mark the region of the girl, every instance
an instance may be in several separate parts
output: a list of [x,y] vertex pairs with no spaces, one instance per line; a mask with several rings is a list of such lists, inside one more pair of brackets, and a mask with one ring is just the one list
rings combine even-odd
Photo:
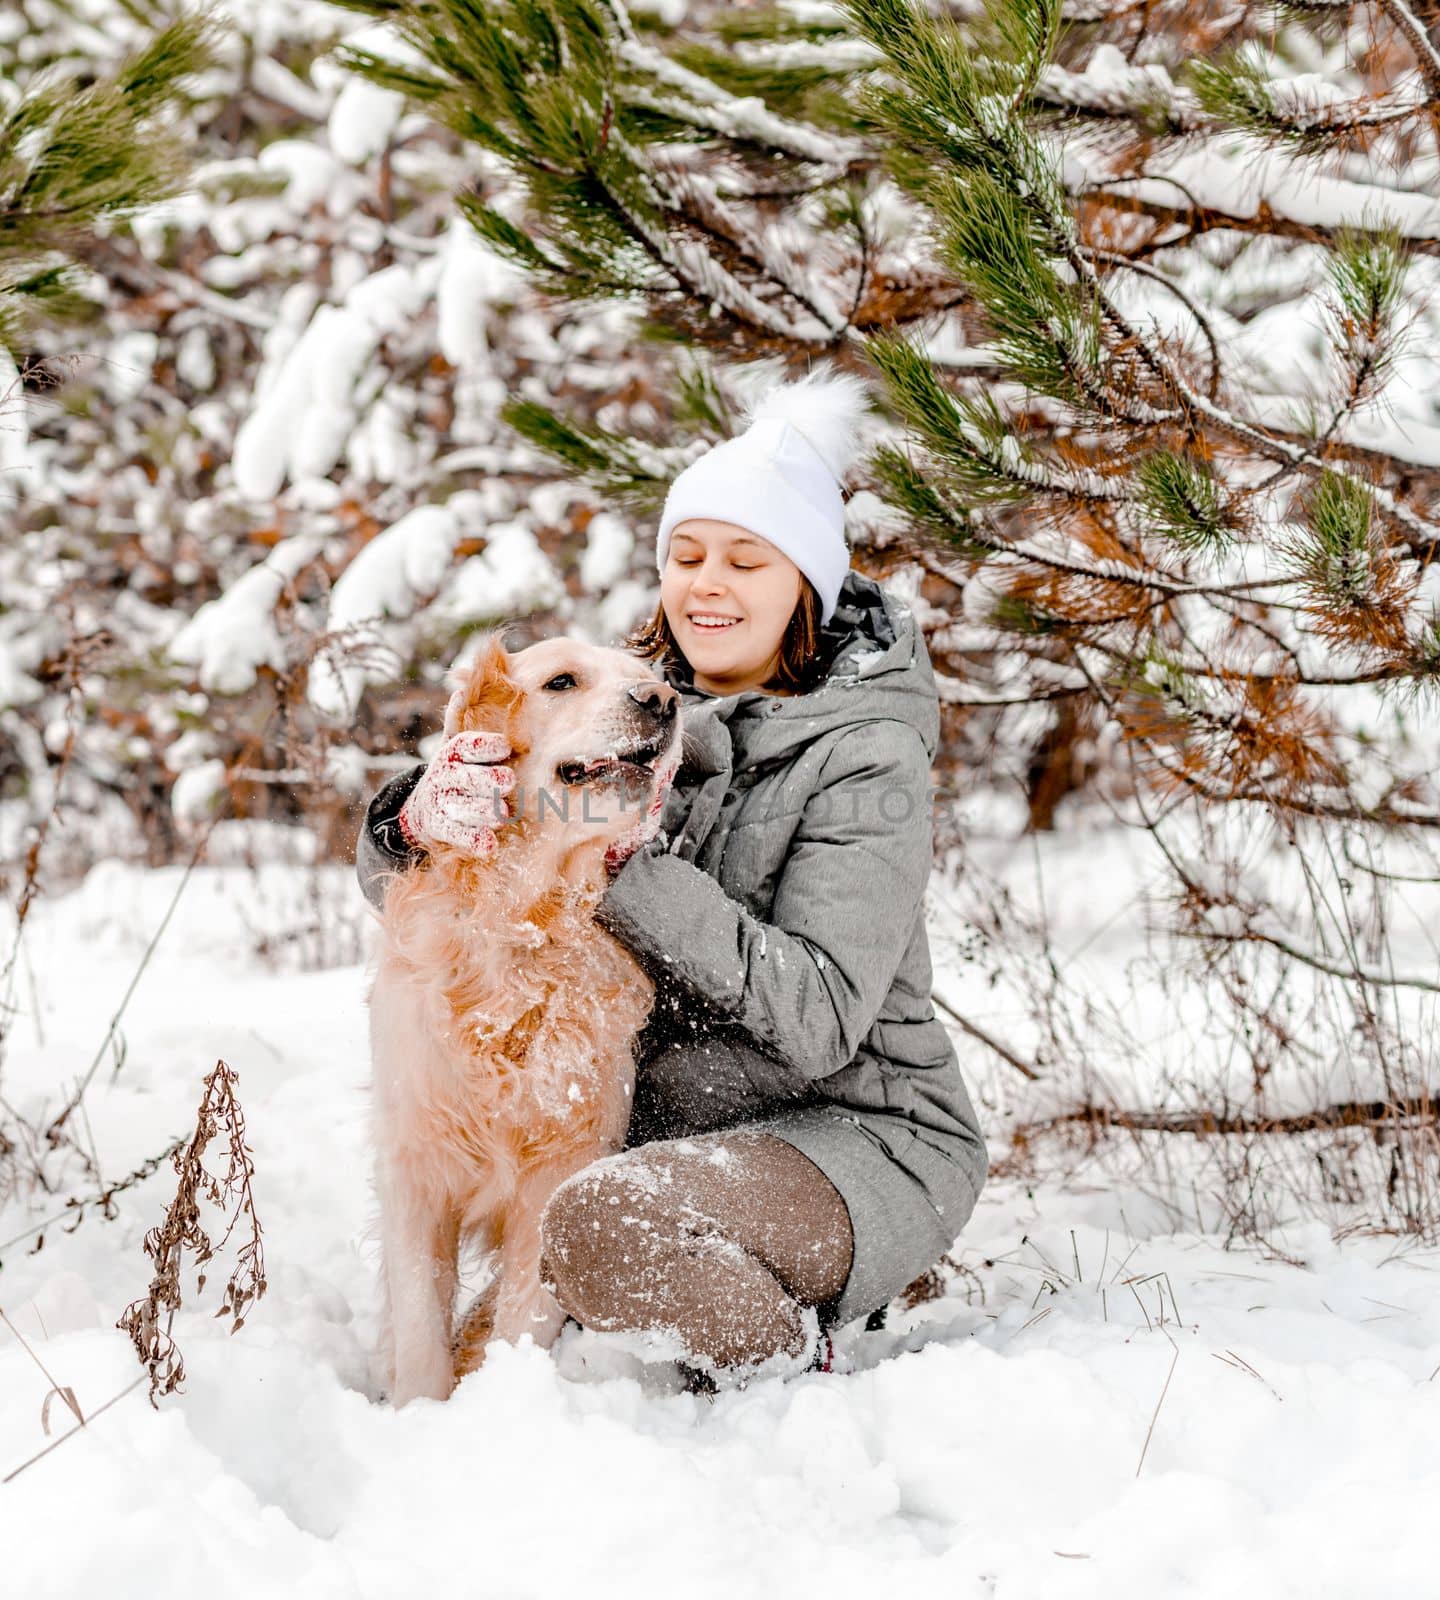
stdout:
[[[613,869],[595,917],[632,952],[657,985],[652,1016],[636,1042],[637,1081],[627,1149],[576,1174],[555,1192],[545,1214],[543,1276],[565,1310],[591,1328],[670,1335],[702,1374],[801,1369],[817,1362],[822,1332],[878,1310],[945,1253],[969,1217],[988,1168],[985,1146],[948,1034],[934,1014],[923,898],[932,862],[929,775],[939,733],[938,697],[924,640],[910,612],[848,564],[841,483],[864,402],[859,379],[814,376],[771,392],[745,432],[709,451],[674,480],[658,528],[659,609],[625,644],[653,661],[682,696],[686,752],[655,836]],[[358,856],[362,886],[414,858],[426,839],[472,832],[507,769],[460,767],[471,796],[427,782],[425,769],[389,784],[371,805]]]

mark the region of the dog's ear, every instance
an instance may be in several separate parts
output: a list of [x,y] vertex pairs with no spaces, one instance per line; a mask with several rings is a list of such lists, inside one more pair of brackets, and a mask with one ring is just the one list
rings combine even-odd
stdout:
[[510,733],[512,719],[524,697],[524,692],[510,675],[510,659],[498,629],[480,637],[477,648],[470,651],[468,664],[457,664],[447,677],[447,685],[452,691],[445,712],[444,734],[447,739],[461,731],[487,731]]

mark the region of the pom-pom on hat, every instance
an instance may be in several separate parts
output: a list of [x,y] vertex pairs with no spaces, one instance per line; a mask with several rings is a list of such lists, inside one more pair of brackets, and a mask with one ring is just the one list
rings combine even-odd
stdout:
[[657,533],[657,570],[663,572],[673,529],[686,520],[704,518],[732,523],[766,539],[793,561],[815,588],[823,604],[822,623],[831,619],[850,560],[844,536],[844,510],[840,480],[853,458],[859,421],[866,408],[864,381],[854,376],[817,373],[769,391],[751,411],[745,431],[711,449],[679,474],[669,490]]

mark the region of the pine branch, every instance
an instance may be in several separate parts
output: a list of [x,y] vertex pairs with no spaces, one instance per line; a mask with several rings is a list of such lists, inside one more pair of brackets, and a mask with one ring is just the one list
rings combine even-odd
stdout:
[[512,401],[501,410],[501,419],[544,453],[563,463],[575,476],[642,512],[650,512],[659,504],[673,476],[686,464],[679,451],[662,451],[596,428],[583,428],[543,406],[529,401]]
[[1222,365],[1219,342],[1210,320],[1193,299],[1163,272],[1120,252],[1083,246],[1081,252],[1087,260],[1133,272],[1161,285],[1189,311],[1204,335],[1210,350],[1211,368],[1208,395],[1213,400],[1218,394],[1222,376]]
[[1378,9],[1385,14],[1405,39],[1413,52],[1419,69],[1424,78],[1432,100],[1440,100],[1440,51],[1431,39],[1428,31],[1404,0],[1373,0]]
[[[939,383],[928,360],[910,343],[892,336],[868,340],[867,351],[884,378],[895,409],[934,459],[942,462],[950,484],[979,504],[1008,504],[1040,493],[1070,502],[1122,502],[1132,496],[1118,476],[1106,477],[1098,472],[1067,472],[1040,461],[1027,451],[992,398],[983,394],[970,400],[949,394]],[[880,469],[894,489],[902,491],[904,467],[891,452],[883,455]]]
[[1272,78],[1264,63],[1246,51],[1220,60],[1198,62],[1193,70],[1197,103],[1217,121],[1243,131],[1264,143],[1305,154],[1329,154],[1360,135],[1434,116],[1440,104],[1436,96],[1402,92],[1344,100],[1325,96],[1310,80],[1294,82]]
[[56,72],[35,82],[0,117],[0,343],[14,349],[35,319],[74,316],[83,304],[72,260],[88,235],[178,191],[190,160],[178,136],[165,125],[169,110],[182,96],[186,82],[211,63],[219,33],[217,23],[201,16],[172,24],[110,75],[77,90]]
[[622,39],[617,58],[644,78],[670,89],[689,102],[712,132],[746,143],[755,143],[793,158],[842,171],[866,152],[858,142],[837,137],[775,115],[753,96],[741,97],[729,93],[718,84],[685,67],[632,34]]
[[[1071,259],[1079,275],[1090,283],[1105,318],[1185,408],[1202,415],[1213,427],[1260,452],[1317,478],[1332,473],[1339,479],[1361,485],[1364,481],[1343,467],[1325,461],[1313,448],[1294,444],[1237,415],[1194,390],[1175,365],[1152,341],[1148,341],[1132,327],[1105,291],[1092,265],[1076,250]],[[1411,532],[1428,542],[1440,535],[1440,524],[1423,517],[1389,491],[1375,485],[1363,485],[1382,509]],[[1183,422],[1183,414],[1177,413],[1160,419]]]
[[825,304],[815,279],[778,247],[741,188],[724,198],[687,161],[685,139],[706,138],[729,153],[738,174],[757,158],[805,164],[809,189],[822,192],[868,156],[860,142],[772,112],[754,95],[740,96],[678,61],[640,35],[620,0],[563,0],[551,7],[515,0],[473,14],[468,0],[378,1],[365,9],[384,15],[428,65],[398,74],[372,55],[342,54],[348,66],[390,87],[403,88],[404,73],[415,76],[417,99],[460,136],[499,155],[522,182],[538,228],[523,227],[498,216],[478,197],[465,202],[467,211],[485,238],[555,292],[580,300],[623,292],[645,298],[657,322],[699,329],[701,316],[718,309],[725,321],[710,332],[799,353],[823,350],[846,333],[839,310]]
[[1143,459],[1136,471],[1143,507],[1155,529],[1189,553],[1215,558],[1224,555],[1233,545],[1240,520],[1227,502],[1218,480],[1205,464],[1174,452],[1162,451]]

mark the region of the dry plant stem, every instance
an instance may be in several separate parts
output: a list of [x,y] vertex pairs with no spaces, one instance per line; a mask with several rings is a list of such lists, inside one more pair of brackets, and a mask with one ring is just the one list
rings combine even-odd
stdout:
[[192,876],[203,855],[214,826],[213,820],[195,846],[175,891],[130,980],[126,990],[88,1067],[63,1108],[47,1128],[47,1136],[52,1144],[57,1141],[69,1118],[79,1106],[116,1034],[117,1029]]
[[1157,1420],[1169,1387],[1179,1356],[1179,1348],[1172,1336],[1162,1327],[1162,1331],[1171,1344],[1174,1352],[1168,1372],[1149,1425],[1136,1470],[1136,1478],[1140,1475]]
[[85,1421],[61,1435],[0,1479],[0,1486],[10,1483],[29,1467],[35,1464],[92,1423],[102,1414],[124,1398],[146,1380],[146,1374],[141,1374],[131,1384],[95,1409]]
[[988,1033],[959,1013],[942,998],[932,992],[932,1002],[948,1015],[961,1029],[987,1047],[1028,1079],[1038,1081],[1042,1075],[1033,1067]]
[[84,1426],[86,1419],[71,1387],[61,1385],[47,1369],[37,1353],[0,1306],[0,1320],[11,1332],[51,1386],[46,1395],[42,1410],[42,1426],[48,1435],[49,1430],[48,1419],[49,1401],[57,1393],[75,1417],[79,1425]]
[[[243,1325],[246,1309],[264,1294],[266,1286],[260,1224],[255,1214],[251,1184],[253,1165],[246,1145],[244,1116],[234,1092],[235,1075],[222,1059],[206,1078],[195,1130],[186,1147],[175,1154],[174,1163],[179,1179],[176,1195],[161,1224],[147,1233],[143,1244],[157,1266],[146,1297],[129,1305],[116,1325],[128,1334],[150,1378],[150,1402],[181,1387],[185,1376],[184,1361],[171,1335],[174,1315],[182,1304],[181,1269],[186,1250],[193,1253],[198,1272],[197,1293],[204,1290],[205,1266],[227,1241],[242,1216],[249,1218],[250,1234],[229,1280],[217,1315],[233,1317],[232,1334]],[[223,1179],[216,1180],[202,1164],[205,1151],[222,1125],[229,1136],[228,1165]],[[203,1198],[223,1211],[235,1208],[218,1246],[212,1243],[201,1222],[200,1203]]]
[[113,1197],[134,1187],[154,1174],[164,1162],[171,1159],[186,1141],[182,1136],[173,1141],[163,1150],[146,1160],[129,1174],[84,1199],[69,1201],[65,1209],[0,1243],[0,1269],[4,1269],[4,1254],[16,1245],[38,1236],[38,1241],[30,1253],[36,1253],[43,1245],[43,1235],[48,1229],[75,1217],[75,1223],[64,1231],[73,1233],[90,1209],[99,1206],[107,1219],[114,1215],[111,1209]]
[[74,752],[79,721],[75,714],[79,691],[72,689],[67,714],[66,738],[56,770],[51,807],[40,823],[35,837],[26,853],[25,868],[20,897],[17,905],[15,933],[4,968],[0,972],[0,1068],[3,1068],[3,1053],[8,1031],[8,1022],[13,1009],[9,997],[15,969],[18,962],[25,925],[38,891],[40,862],[51,824],[58,811],[60,791]]

